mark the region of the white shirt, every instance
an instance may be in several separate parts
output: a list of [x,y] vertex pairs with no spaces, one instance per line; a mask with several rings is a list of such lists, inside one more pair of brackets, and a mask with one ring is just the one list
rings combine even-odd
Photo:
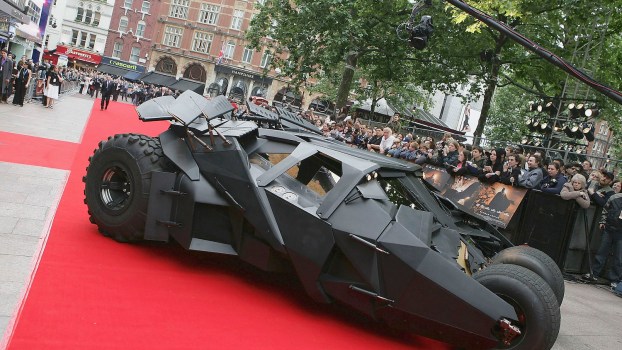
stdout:
[[381,152],[383,152],[390,149],[394,143],[395,137],[392,135],[387,138],[385,138],[385,136],[382,137],[380,145],[379,145]]

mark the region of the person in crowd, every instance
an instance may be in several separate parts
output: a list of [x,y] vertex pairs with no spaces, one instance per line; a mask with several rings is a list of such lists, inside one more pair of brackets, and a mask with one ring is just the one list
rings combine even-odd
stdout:
[[382,130],[383,134],[383,135],[380,142],[378,146],[378,152],[381,154],[385,154],[392,147],[395,140],[395,135],[394,137],[391,128],[386,127]]
[[592,163],[588,160],[584,160],[582,164],[582,168],[585,173],[590,174],[594,170],[593,167]]
[[393,116],[390,119],[386,126],[387,127],[398,132],[401,130],[402,127],[401,120],[400,116],[401,117],[399,112],[395,112]]
[[7,99],[11,92],[11,79],[13,72],[13,63],[12,59],[8,55],[8,51],[3,47],[0,51],[0,97],[1,95],[0,101],[4,103],[8,103]]
[[82,94],[83,94],[83,93],[85,86],[85,77],[83,76],[81,76],[79,83],[80,89],[79,87],[79,92],[77,93]]
[[23,107],[25,95],[30,84],[30,81],[32,76],[32,72],[28,63],[25,59],[24,61],[21,61],[22,66],[17,75],[15,82],[15,94],[13,98],[13,105],[18,105]]
[[613,189],[610,186],[613,181],[615,177],[611,172],[606,170],[602,170],[600,178],[597,185],[588,189],[588,193],[593,204],[602,207],[606,204],[607,201],[614,193]]
[[467,151],[469,150],[463,148],[462,150],[458,152],[458,160],[457,164],[449,169],[448,172],[452,175],[463,175],[467,173],[467,162],[470,157],[470,151]]
[[107,109],[113,92],[116,88],[115,84],[112,80],[110,76],[106,76],[104,81],[101,84],[101,92],[102,96],[101,103],[101,111]]
[[595,188],[593,187],[598,186],[601,176],[602,176],[600,171],[598,170],[593,170],[589,175],[587,179],[587,183],[588,189],[591,188]]
[[430,152],[427,142],[425,142],[419,145],[419,152],[416,159],[415,158],[415,163],[420,165],[426,163],[431,153]]
[[622,188],[622,182],[619,181],[621,180],[615,180],[612,184],[611,186],[614,192],[614,194],[620,193],[620,192]]
[[440,165],[450,168],[457,166],[459,159],[459,154],[458,150],[459,146],[459,143],[453,140],[448,140],[442,150],[439,150],[439,161]]
[[379,128],[376,128],[374,133],[368,140],[367,145],[367,149],[371,151],[375,151],[379,149],[379,146],[383,136],[383,130]]
[[408,147],[407,151],[403,152],[400,153],[400,158],[412,161],[416,160],[420,154],[419,148],[419,144],[415,141],[410,141],[412,142],[408,143]]
[[538,188],[543,178],[543,175],[541,167],[542,160],[540,156],[535,154],[528,158],[527,165],[528,171],[522,174],[519,178],[518,185],[529,189]]
[[483,173],[478,176],[478,179],[482,182],[491,183],[498,182],[503,171],[503,166],[505,162],[505,149],[501,148],[496,149],[491,151],[489,161],[487,165],[483,168]]
[[565,164],[564,166],[562,162],[561,164],[558,163],[560,167],[560,169],[559,171],[566,180],[568,183],[570,180],[570,179],[566,174],[566,169]]
[[58,73],[58,66],[52,65],[49,73],[47,77],[47,99],[46,108],[53,108],[54,101],[58,99],[59,95],[60,87],[63,79]]
[[484,156],[484,152],[482,148],[478,146],[472,146],[471,153],[472,157],[471,161],[467,166],[467,173],[471,175],[478,176],[482,173],[485,166],[487,162],[487,158]]
[[405,151],[405,153],[409,151],[409,146],[411,145],[407,144],[402,145],[398,142],[397,138],[394,142],[394,146],[389,150],[387,151],[387,155],[396,158],[400,158],[401,153]]
[[102,80],[103,80],[101,77],[97,76],[95,76],[92,82],[91,98],[92,97],[98,98],[100,92]]
[[567,182],[564,184],[560,193],[561,198],[565,200],[575,200],[580,207],[585,209],[590,206],[590,202],[589,195],[586,188],[586,180],[584,176],[580,174],[577,174],[572,177],[571,181]]
[[596,282],[598,277],[603,271],[606,264],[607,258],[612,252],[612,259],[607,278],[610,282],[613,289],[622,278],[622,194],[613,194],[606,202],[603,208],[599,224],[602,234],[600,246],[594,258],[594,263],[592,267],[592,274],[586,274],[582,276],[585,281]]
[[120,88],[121,82],[119,79],[115,79],[113,82],[114,84],[114,88],[112,92],[112,98],[114,102],[118,101],[118,99],[120,92]]
[[520,164],[517,160],[517,156],[515,154],[511,154],[507,156],[507,162],[503,166],[503,170],[499,177],[499,182],[508,185],[518,185],[518,179],[521,173]]
[[566,179],[560,171],[559,164],[555,162],[553,162],[547,166],[547,175],[543,179],[540,185],[539,189],[543,192],[553,194],[560,194],[561,191],[564,185],[567,181]]

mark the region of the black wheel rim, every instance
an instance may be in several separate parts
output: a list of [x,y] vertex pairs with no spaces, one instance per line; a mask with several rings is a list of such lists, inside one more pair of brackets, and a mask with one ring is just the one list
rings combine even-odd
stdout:
[[[516,326],[520,329],[521,333],[520,335],[513,339],[511,343],[507,345],[500,341],[499,349],[509,349],[513,348],[518,345],[522,342],[526,335],[527,329],[527,319],[526,315],[524,311],[518,302],[512,298],[506,295],[495,293],[500,297],[508,303],[514,308],[518,318],[517,320],[512,320],[512,325]],[[504,338],[503,337],[503,333],[500,328],[497,327],[494,331],[495,335],[500,339]]]
[[100,197],[103,204],[107,209],[114,211],[121,211],[127,207],[131,200],[133,191],[131,178],[128,171],[118,166],[114,166],[107,169],[102,176],[100,188]]

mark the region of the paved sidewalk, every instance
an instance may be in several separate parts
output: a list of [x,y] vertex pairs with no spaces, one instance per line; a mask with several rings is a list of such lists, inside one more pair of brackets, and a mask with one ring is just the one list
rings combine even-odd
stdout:
[[[12,164],[0,161],[0,337],[0,350],[5,347],[17,312],[26,292],[46,240],[63,190],[69,175],[69,170],[44,168],[33,165]],[[622,334],[619,329],[622,322],[622,300],[602,287],[566,282],[566,295],[562,308],[562,323],[559,337],[553,349],[557,350],[578,349],[613,349],[622,347]],[[47,109],[38,103],[26,104],[23,108],[0,103],[0,131],[77,143],[81,140],[94,100],[88,96],[66,96],[52,109]],[[2,142],[0,138],[0,152],[2,152]]]

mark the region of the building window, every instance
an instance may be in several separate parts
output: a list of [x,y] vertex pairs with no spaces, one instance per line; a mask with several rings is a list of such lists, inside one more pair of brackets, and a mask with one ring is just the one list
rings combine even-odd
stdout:
[[93,18],[93,20],[92,25],[97,26],[98,26],[100,22],[101,14],[100,12],[95,12]]
[[263,54],[260,65],[261,68],[265,68],[269,65],[272,58],[272,57],[271,53],[267,50]]
[[175,62],[172,58],[168,57],[163,57],[157,64],[155,70],[159,72],[175,75],[177,74],[177,66]]
[[141,48],[139,47],[132,47],[130,55],[129,62],[136,63],[138,62],[140,56],[140,52]]
[[93,11],[91,9],[87,9],[85,13],[84,20],[85,23],[90,24],[92,20],[93,15]]
[[144,13],[148,14],[150,10],[150,2],[148,1],[143,1],[142,3],[141,12]]
[[195,31],[193,40],[192,45],[192,51],[204,53],[209,53],[211,46],[213,35],[205,32]]
[[201,23],[206,24],[214,25],[217,23],[218,17],[220,10],[220,6],[206,3],[202,3],[200,9],[198,21]]
[[83,20],[84,14],[84,9],[82,7],[78,7],[77,9],[76,22],[81,22]]
[[139,21],[137,24],[136,32],[136,36],[141,37],[143,37],[145,31],[146,25],[144,21]]
[[118,31],[123,33],[127,31],[128,23],[128,18],[124,16],[122,16],[119,21],[119,24]]
[[202,65],[201,65],[197,63],[192,63],[184,72],[183,77],[189,79],[197,81],[204,82],[206,81],[206,72]]
[[87,37],[88,33],[84,32],[81,32],[80,42],[79,46],[87,48]]
[[72,30],[72,40],[71,42],[73,46],[77,46],[78,42],[79,31],[75,30]]
[[94,34],[89,34],[88,47],[91,51],[92,49],[93,51],[96,40],[96,35]]
[[29,1],[27,7],[27,14],[30,18],[33,23],[37,23],[38,24],[40,19],[41,9],[34,3],[35,2]]
[[170,26],[166,26],[165,31],[163,42],[164,45],[175,47],[179,47],[181,42],[181,40],[183,33],[183,28],[179,27]]
[[128,9],[131,9],[133,4],[133,0],[125,0],[124,2],[124,6],[122,6]]
[[234,54],[235,48],[235,44],[233,41],[229,41],[226,46],[225,48],[224,57],[227,59],[232,59]]
[[119,41],[118,41],[114,43],[112,54],[112,57],[116,58],[120,58],[121,57],[121,53],[123,49],[123,43]]
[[242,62],[250,64],[252,62],[252,58],[254,51],[253,49],[245,47],[244,50],[242,58]]
[[234,10],[233,18],[232,19],[231,28],[236,30],[240,30],[241,29],[244,15],[244,11],[242,10]]
[[170,7],[169,16],[172,17],[182,19],[187,19],[188,17],[189,4],[189,0],[172,0],[171,3]]

